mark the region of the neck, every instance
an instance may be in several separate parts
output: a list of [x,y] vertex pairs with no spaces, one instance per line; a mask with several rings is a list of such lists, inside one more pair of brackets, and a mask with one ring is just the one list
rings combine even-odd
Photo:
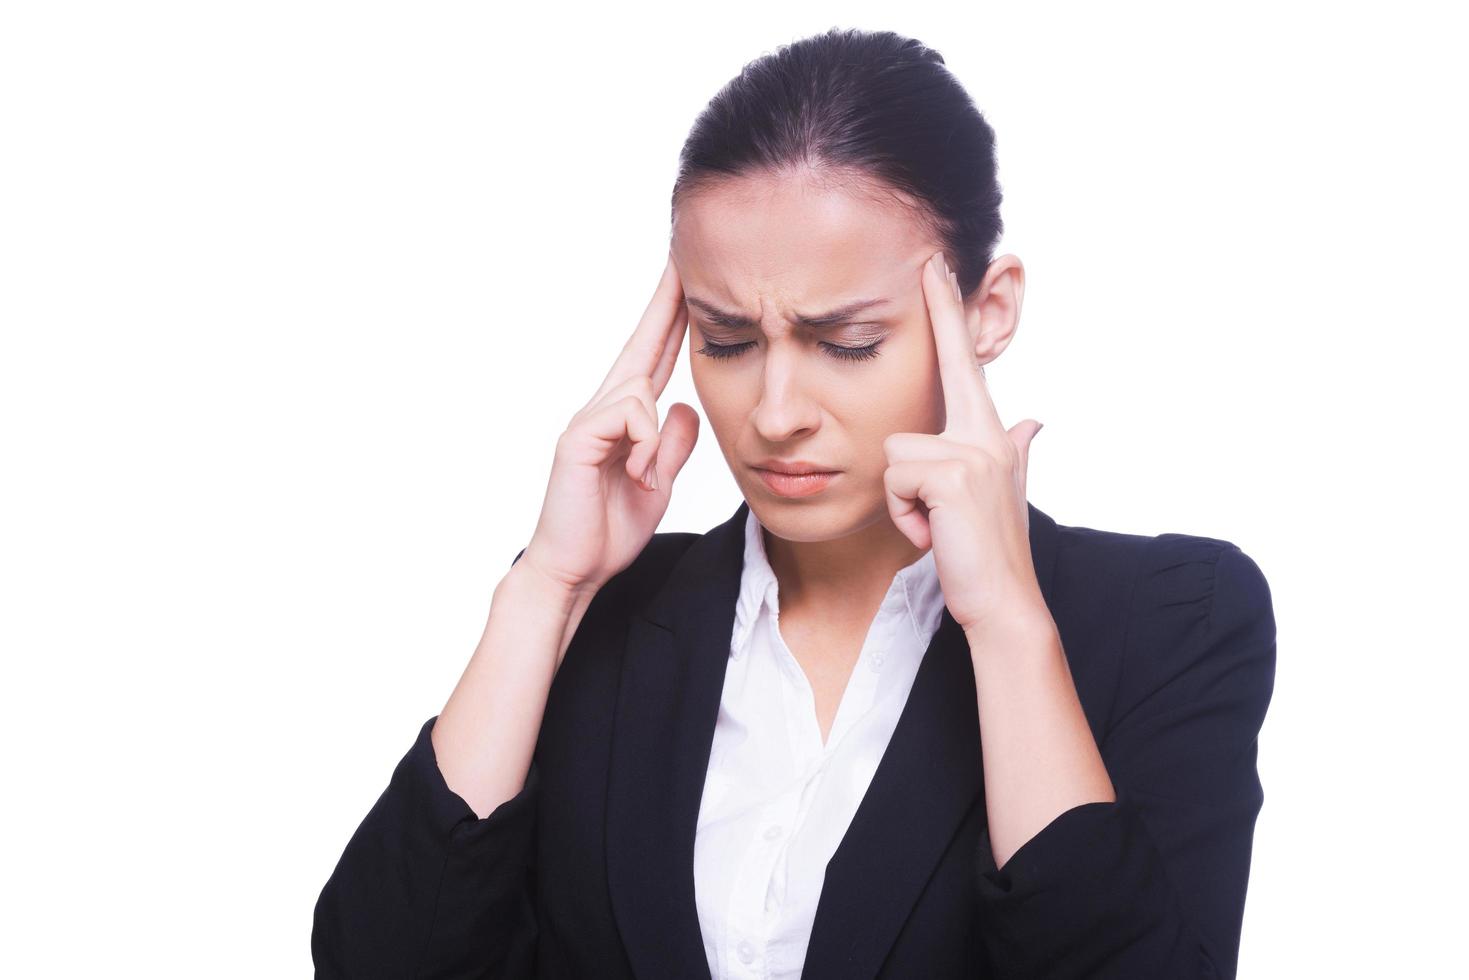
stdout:
[[783,540],[761,526],[766,555],[779,585],[782,616],[793,610],[824,610],[835,616],[866,615],[883,598],[898,571],[924,555],[884,514],[876,521],[841,538],[810,542]]

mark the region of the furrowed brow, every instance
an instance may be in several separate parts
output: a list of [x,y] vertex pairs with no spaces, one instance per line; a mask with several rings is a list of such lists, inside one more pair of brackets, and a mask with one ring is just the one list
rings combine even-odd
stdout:
[[[796,314],[794,323],[813,329],[821,329],[841,325],[849,322],[858,314],[866,310],[890,304],[890,300],[883,298],[856,301],[819,315]],[[688,304],[698,309],[713,324],[733,329],[754,329],[758,327],[758,320],[744,315],[723,310],[709,302],[695,297],[686,297]]]

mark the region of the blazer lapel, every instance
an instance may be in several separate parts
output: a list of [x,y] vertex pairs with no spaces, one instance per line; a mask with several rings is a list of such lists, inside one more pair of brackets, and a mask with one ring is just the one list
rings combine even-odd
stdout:
[[693,870],[696,824],[726,670],[743,564],[743,536],[748,504],[743,502],[732,517],[693,541],[645,608],[631,613],[611,745],[606,828],[607,873],[613,912],[635,975],[642,977],[710,977],[696,907]]
[[[631,612],[610,753],[606,849],[608,880],[614,915],[635,974],[641,977],[709,977],[693,888],[695,830],[723,685],[743,564],[744,528],[749,503],[743,501],[731,517],[694,541],[644,608]],[[828,865],[802,976],[856,978],[874,976],[965,814],[982,801],[982,760],[973,673],[963,632],[945,608],[888,747],[842,841]],[[1056,524],[1028,503],[1032,555],[1041,589],[1049,605]]]

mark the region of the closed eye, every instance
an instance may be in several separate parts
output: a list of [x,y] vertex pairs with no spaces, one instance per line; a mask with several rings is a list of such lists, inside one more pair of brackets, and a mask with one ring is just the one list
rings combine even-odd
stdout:
[[[859,347],[847,347],[822,341],[819,346],[828,351],[829,355],[839,360],[866,360],[878,356],[881,341]],[[754,342],[745,342],[737,344],[717,344],[707,341],[697,352],[715,359],[723,359],[737,356],[750,347],[754,346]]]

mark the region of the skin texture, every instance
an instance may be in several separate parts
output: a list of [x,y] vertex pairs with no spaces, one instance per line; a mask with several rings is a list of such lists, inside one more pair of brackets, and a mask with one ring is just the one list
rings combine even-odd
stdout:
[[[1003,352],[1017,327],[1025,277],[1015,256],[997,257],[972,295],[963,297],[937,243],[913,211],[865,184],[798,172],[736,178],[701,189],[680,203],[671,250],[685,296],[694,384],[725,459],[760,522],[781,597],[781,635],[810,680],[823,741],[878,605],[897,571],[932,547],[946,604],[969,641],[975,672],[991,844],[998,866],[1059,815],[1082,803],[1115,801],[1115,792],[1083,713],[1055,624],[1039,589],[1029,550],[1025,485],[1029,446],[1041,425],[1028,419],[1006,430],[987,389],[982,367]],[[750,466],[768,456],[842,471],[822,493],[785,499],[771,492]],[[881,297],[891,303],[857,315],[855,323],[817,330],[795,322],[858,300]],[[862,346],[881,340],[877,358],[845,361],[823,345]],[[717,323],[704,304],[756,321],[739,329]],[[744,346],[719,360],[700,349],[709,343]]]
[[[743,494],[765,528],[768,557],[780,583],[782,627],[810,622],[809,635],[831,635],[831,623],[870,622],[895,573],[924,554],[892,521],[885,498],[883,440],[894,432],[940,433],[946,422],[937,355],[920,273],[940,244],[910,210],[858,179],[834,180],[805,172],[742,177],[704,188],[679,203],[671,249],[687,298],[704,299],[724,310],[759,318],[758,331],[714,326],[693,302],[688,307],[691,372],[705,416]],[[1020,259],[1006,254],[994,260],[985,279],[965,302],[965,317],[980,365],[1003,353],[1018,324],[1024,281]],[[796,500],[775,496],[749,465],[765,457],[811,461],[843,472],[822,494]],[[795,313],[821,314],[855,299],[889,298],[892,304],[857,314],[853,324],[819,331],[791,324]],[[877,358],[843,361],[822,348],[822,342],[860,347],[881,338]],[[705,343],[755,343],[732,358],[717,360],[699,352]]]

